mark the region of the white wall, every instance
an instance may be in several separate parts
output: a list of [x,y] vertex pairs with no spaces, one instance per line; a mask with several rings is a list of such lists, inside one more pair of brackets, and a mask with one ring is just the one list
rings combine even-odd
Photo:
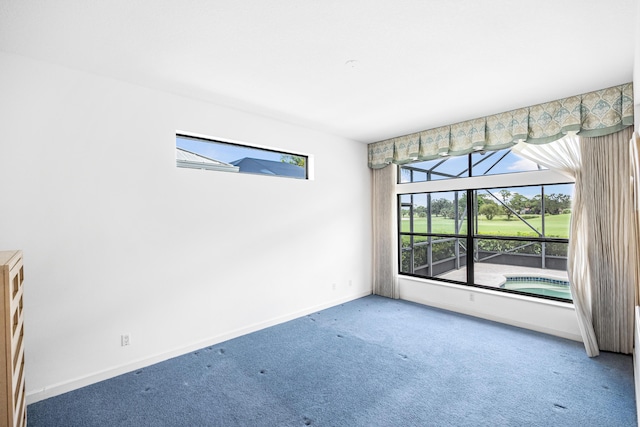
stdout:
[[523,296],[500,293],[500,292],[404,276],[399,276],[399,283],[400,298],[411,301],[473,316],[541,332],[577,341],[582,341],[573,304],[564,303]]
[[[634,74],[633,78],[634,86],[634,98],[635,132],[640,134],[640,25],[637,24],[640,20],[640,1],[637,1],[636,21],[636,32],[635,53]],[[636,307],[635,321],[634,361],[634,366],[635,386],[638,423],[640,426],[640,361],[638,358],[640,354],[639,344],[638,340],[640,336],[640,325],[637,324],[640,317],[639,308]]]
[[[634,125],[636,132],[640,132],[640,25],[637,24],[640,22],[640,1],[637,1],[636,22],[636,31],[635,54],[634,73],[633,77],[634,87],[634,109],[635,121]],[[640,412],[639,410],[638,415],[640,420]]]
[[[0,116],[3,124],[0,142],[0,249],[24,249],[26,278],[25,289],[27,396],[32,402],[178,354],[371,293],[370,182],[365,145],[226,108],[0,52]],[[175,167],[175,130],[181,130],[314,155],[316,176],[313,181],[184,169]],[[120,334],[131,333],[132,346],[120,347]]]

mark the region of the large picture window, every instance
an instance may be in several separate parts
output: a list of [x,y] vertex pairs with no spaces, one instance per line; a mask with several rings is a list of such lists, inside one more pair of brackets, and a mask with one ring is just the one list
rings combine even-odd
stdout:
[[[484,157],[479,153],[454,158],[401,166],[399,175],[401,183],[411,183],[411,188],[420,190],[398,195],[399,273],[404,274],[537,297],[568,301],[572,300],[566,271],[573,184],[567,182],[565,178],[525,160],[506,150]],[[503,186],[504,182],[515,183],[510,186]]]

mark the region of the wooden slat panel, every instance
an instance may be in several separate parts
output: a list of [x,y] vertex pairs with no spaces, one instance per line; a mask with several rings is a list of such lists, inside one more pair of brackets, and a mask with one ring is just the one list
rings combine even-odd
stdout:
[[12,343],[11,351],[13,355],[15,352],[15,346],[18,339],[22,331],[24,317],[22,312],[18,310],[17,303],[16,305],[16,309],[12,311],[10,318],[10,336]]
[[17,289],[16,293],[14,293],[10,298],[10,312],[13,314],[16,309],[19,308],[20,299],[22,298],[23,294],[23,288],[24,287],[20,286]]
[[14,373],[19,363],[24,357],[24,350],[23,341],[24,335],[22,332],[23,329],[21,324],[20,333],[18,338],[15,343],[15,348],[13,349],[12,368]]
[[11,427],[22,426],[26,427],[25,376],[24,347],[24,332],[23,291],[24,271],[21,251],[0,251],[0,426],[7,426]]
[[18,387],[24,383],[24,360],[22,360],[18,369],[17,375],[13,375],[12,382],[13,387],[12,392],[12,397],[13,401],[12,408],[12,414],[15,410],[16,404],[18,401],[18,397],[21,395],[21,391]]
[[21,275],[22,267],[22,259],[14,257],[9,260],[9,286],[10,292],[9,294],[11,298],[15,298],[16,294],[21,290],[22,286],[22,273]]

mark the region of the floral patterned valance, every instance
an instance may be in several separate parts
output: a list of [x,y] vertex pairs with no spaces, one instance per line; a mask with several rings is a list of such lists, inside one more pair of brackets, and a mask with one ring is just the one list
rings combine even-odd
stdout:
[[427,160],[448,155],[462,155],[473,151],[486,150],[497,150],[512,146],[521,141],[537,144],[547,143],[561,138],[569,132],[575,132],[579,135],[591,137],[611,134],[632,125],[634,119],[632,82],[622,85],[546,103],[415,133],[369,144],[369,167],[374,169],[381,168],[390,163],[403,164],[421,160]]

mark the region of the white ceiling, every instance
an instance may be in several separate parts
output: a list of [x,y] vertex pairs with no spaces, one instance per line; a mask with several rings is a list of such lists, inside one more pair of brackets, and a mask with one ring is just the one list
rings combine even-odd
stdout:
[[[637,0],[188,0],[0,0],[0,50],[224,105],[321,130],[362,142],[371,142],[632,81]],[[348,60],[358,60],[355,69],[344,65]]]

